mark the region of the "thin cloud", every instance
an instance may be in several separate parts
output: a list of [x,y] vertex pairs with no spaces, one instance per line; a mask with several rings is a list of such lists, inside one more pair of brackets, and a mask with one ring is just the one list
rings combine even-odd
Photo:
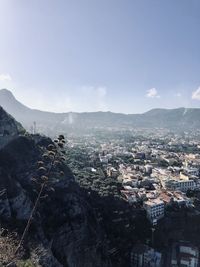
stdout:
[[2,73],[1,75],[0,73],[0,81],[11,81],[12,79],[10,75],[6,73]]
[[157,91],[156,88],[150,88],[152,89],[148,89],[146,95],[146,97],[151,98],[160,98],[160,96],[159,96]]
[[200,100],[200,87],[198,87],[197,90],[193,91],[192,94],[192,99],[196,100]]

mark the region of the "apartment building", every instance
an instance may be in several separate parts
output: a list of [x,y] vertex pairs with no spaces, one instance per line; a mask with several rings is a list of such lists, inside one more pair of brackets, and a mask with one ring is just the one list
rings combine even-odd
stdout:
[[164,217],[164,202],[158,198],[154,199],[151,199],[147,201],[145,201],[143,207],[144,205],[145,211],[146,209],[148,219],[153,223],[158,220]]

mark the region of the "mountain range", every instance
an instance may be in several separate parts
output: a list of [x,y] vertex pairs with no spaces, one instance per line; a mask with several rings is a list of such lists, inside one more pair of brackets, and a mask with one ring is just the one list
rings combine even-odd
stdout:
[[0,105],[29,131],[35,125],[40,132],[48,134],[54,134],[61,131],[93,129],[100,128],[139,128],[165,128],[176,131],[177,130],[193,130],[200,129],[200,108],[182,108],[184,107],[173,109],[153,109],[142,114],[127,114],[108,112],[87,112],[79,113],[75,112],[59,113],[47,112],[29,108],[18,101],[10,91],[6,89],[0,89]]

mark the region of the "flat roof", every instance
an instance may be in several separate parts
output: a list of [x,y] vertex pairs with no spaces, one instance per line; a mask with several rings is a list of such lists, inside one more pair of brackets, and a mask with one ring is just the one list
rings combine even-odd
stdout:
[[157,198],[158,199],[152,199],[145,202],[145,205],[154,206],[155,205],[164,204],[164,203],[161,199]]

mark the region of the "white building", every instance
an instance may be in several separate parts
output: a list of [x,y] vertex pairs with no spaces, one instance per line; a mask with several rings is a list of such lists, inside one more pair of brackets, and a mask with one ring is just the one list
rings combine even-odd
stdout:
[[178,191],[178,190],[183,192],[187,192],[187,190],[192,190],[196,188],[197,187],[195,182],[194,181],[194,180],[169,180],[165,182],[165,186],[166,188],[171,190]]
[[107,168],[107,175],[110,177],[116,178],[119,174],[118,169],[117,171],[114,167],[110,166]]
[[105,156],[100,156],[100,162],[103,163],[107,164],[108,162],[108,158]]
[[199,169],[197,168],[187,167],[183,169],[184,173],[189,176],[198,176],[199,174]]
[[144,245],[140,244],[142,245],[138,245],[132,250],[131,257],[131,267],[161,267],[161,257],[162,257],[161,253],[160,253],[151,248],[146,245]]
[[173,247],[173,250],[171,264],[172,267],[182,266],[187,267],[198,267],[199,255],[199,253],[198,248],[197,248],[186,243],[182,243]]
[[127,190],[121,190],[122,195],[126,198],[129,203],[136,203],[138,200],[137,193],[135,191]]
[[147,215],[148,219],[152,222],[154,222],[164,217],[164,202],[158,198],[154,199],[152,199],[144,202],[144,207],[147,213]]

